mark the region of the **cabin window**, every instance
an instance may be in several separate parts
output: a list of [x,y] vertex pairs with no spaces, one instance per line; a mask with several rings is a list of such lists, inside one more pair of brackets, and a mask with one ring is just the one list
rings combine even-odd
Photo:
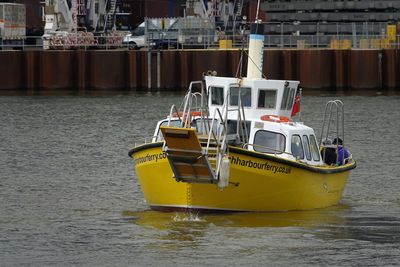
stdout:
[[291,110],[292,108],[293,103],[295,94],[295,89],[293,88],[291,88],[289,94],[287,105],[287,109],[286,107],[287,110]]
[[[202,135],[207,135],[209,134],[209,130],[211,126],[212,122],[212,119],[197,119],[195,122],[196,132]],[[217,128],[218,124],[217,120],[214,120],[213,127],[213,131],[216,135],[217,131]]]
[[291,151],[293,156],[298,159],[304,159],[304,152],[302,143],[301,139],[299,135],[293,135],[291,139]]
[[[238,130],[237,125],[237,121],[235,120],[228,120],[227,123],[227,134],[230,134],[237,133]],[[247,136],[248,135],[249,137],[250,131],[251,123],[250,121],[246,121]],[[242,126],[244,130],[244,125],[242,122]],[[239,131],[241,131],[240,129],[239,127]]]
[[296,89],[292,88],[286,87],[284,89],[283,98],[282,96],[281,110],[291,110],[292,108],[294,98]]
[[306,159],[309,160],[313,159],[311,157],[310,147],[309,144],[309,140],[307,135],[303,135],[302,139],[303,143],[304,150]]
[[224,101],[224,92],[223,87],[210,87],[211,93],[211,104],[214,105],[223,105]]
[[290,88],[286,86],[285,85],[283,94],[282,99],[281,106],[281,110],[286,110],[287,105],[287,101],[290,89]]
[[312,157],[314,161],[320,161],[320,155],[317,143],[314,135],[310,135],[310,148]]
[[239,101],[239,90],[240,92],[240,98],[243,106],[246,107],[250,107],[251,105],[251,88],[245,87],[231,87],[230,90],[230,97],[229,102],[231,106],[237,106]]
[[285,150],[285,142],[286,144],[285,136],[282,134],[274,132],[262,130],[260,130],[256,132],[254,139],[254,144],[253,146],[255,151],[259,152],[276,154],[280,154],[284,152]]
[[[181,127],[181,121],[179,120],[171,120],[169,124],[169,126],[174,127]],[[158,129],[157,140],[157,141],[161,141],[165,140],[163,138],[163,136],[161,132],[160,129]],[[163,126],[168,126],[168,120],[167,120],[160,123],[160,127]]]
[[276,109],[277,90],[265,89],[260,89],[259,91],[258,104],[258,108]]
[[227,128],[228,142],[235,144],[238,144],[245,140],[245,137],[249,138],[250,132],[251,123],[250,121],[246,121],[246,123],[241,123],[238,128],[238,124],[236,120],[228,120],[227,123]]

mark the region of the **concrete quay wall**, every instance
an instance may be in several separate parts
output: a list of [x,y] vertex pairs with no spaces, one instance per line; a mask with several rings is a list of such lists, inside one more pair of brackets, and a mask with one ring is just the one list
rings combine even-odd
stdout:
[[[162,90],[186,88],[192,80],[200,80],[203,73],[214,69],[220,76],[234,76],[238,71],[238,65],[240,61],[240,50],[172,50],[156,52],[117,50],[67,50],[65,51],[0,51],[0,89],[16,90],[27,89],[63,89],[67,88],[86,89],[106,89],[110,88],[145,89],[149,88]],[[267,49],[264,54],[264,72],[269,79],[287,79],[300,80],[303,88],[318,89],[328,88],[341,89],[400,88],[400,50],[391,49],[377,50],[329,50]],[[247,63],[244,59],[243,72],[245,72]]]

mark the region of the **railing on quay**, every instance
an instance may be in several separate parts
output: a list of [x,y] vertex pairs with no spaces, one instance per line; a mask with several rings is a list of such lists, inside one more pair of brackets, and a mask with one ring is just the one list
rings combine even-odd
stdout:
[[[327,35],[280,35],[266,34],[264,38],[264,48],[276,48],[285,49],[289,48],[308,49],[319,49],[323,48],[332,49],[379,49],[400,48],[400,34],[391,40],[384,35],[339,35],[335,34]],[[235,36],[223,35],[225,36],[214,38],[212,43],[208,40],[212,38],[204,38],[208,41],[203,41],[201,39],[197,42],[185,42],[178,45],[178,49],[204,48],[208,49],[213,48],[218,48],[222,49],[227,48],[239,48],[248,46],[248,36]],[[176,49],[174,46],[168,48]]]
[[[185,36],[184,41],[172,40],[148,40],[147,43],[153,45],[139,48],[131,44],[123,43],[123,36],[98,36],[79,38],[55,38],[51,40],[47,40],[39,36],[27,36],[25,40],[0,41],[0,50],[82,50],[101,49],[105,50],[122,49],[166,50],[187,49],[238,49],[247,47],[247,36],[231,36],[227,35],[221,36],[202,36],[195,35],[191,36]],[[391,40],[384,35],[356,35],[274,35],[265,35],[264,44],[265,48],[292,49],[395,49],[400,49],[400,34],[396,38]]]

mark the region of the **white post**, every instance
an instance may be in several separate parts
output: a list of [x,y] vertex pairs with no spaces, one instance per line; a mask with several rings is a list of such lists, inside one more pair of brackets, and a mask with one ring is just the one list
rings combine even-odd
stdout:
[[249,39],[249,50],[248,54],[247,75],[248,78],[262,78],[263,57],[264,43],[263,25],[259,23],[251,24],[251,33]]

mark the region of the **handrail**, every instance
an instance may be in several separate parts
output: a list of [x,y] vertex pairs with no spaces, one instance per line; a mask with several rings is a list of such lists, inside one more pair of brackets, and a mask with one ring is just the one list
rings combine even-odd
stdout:
[[[170,126],[171,119],[175,113],[176,115],[177,113],[177,116],[180,122],[181,121],[182,123],[182,120],[178,111],[178,110],[174,104],[171,106],[170,113],[168,118],[168,122],[167,126]],[[174,109],[174,114],[173,112]]]
[[203,82],[201,81],[192,81],[189,86],[188,90],[185,97],[184,98],[183,109],[182,114],[184,121],[183,121],[181,126],[186,128],[189,127],[190,127],[190,123],[192,107],[193,98],[197,99],[197,95],[196,93],[192,93],[192,89],[193,85],[198,84],[202,85],[201,86],[201,90],[203,91]]
[[[326,105],[323,119],[323,123],[322,127],[320,140],[319,145],[321,146],[325,130],[325,124],[328,123],[327,126],[326,134],[325,139],[329,137],[328,136],[330,131],[330,123],[332,118],[333,106],[336,106],[336,135],[337,139],[339,136],[339,129],[340,131],[339,124],[339,113],[340,113],[342,121],[341,130],[342,130],[341,134],[343,143],[344,143],[344,105],[342,101],[340,100],[330,100],[332,101],[328,101]],[[328,116],[330,117],[327,121],[326,117]],[[328,111],[329,108],[329,113]]]
[[[216,139],[217,145],[217,152],[218,152],[216,157],[217,161],[216,172],[218,178],[219,176],[221,163],[223,158],[227,154],[228,148],[226,141],[227,135],[227,128],[226,123],[227,125],[227,119],[223,120],[222,118],[222,114],[220,112],[218,108],[214,111],[214,113],[213,122],[215,117],[215,112],[217,112],[221,120],[222,130],[217,131],[219,132],[218,137],[217,141]],[[218,142],[221,140],[220,137],[223,136],[220,147]],[[213,131],[212,127],[210,131]],[[207,147],[209,144],[208,142]]]
[[[86,35],[79,35],[82,31],[78,31],[78,36],[75,35],[70,37],[65,35],[73,33],[55,31],[41,36],[23,36],[15,37],[14,41],[20,39],[20,43],[7,43],[8,39],[0,40],[0,46],[3,50],[14,48],[18,48],[26,50],[33,49],[53,49],[57,50],[74,49],[79,49],[83,50],[92,49],[129,49],[132,47],[127,43],[123,43],[124,36],[130,32],[126,31],[121,31],[111,32],[119,35],[107,35],[97,36],[91,32],[86,32]],[[289,35],[281,35],[267,34],[265,37],[264,47],[269,48],[292,49],[292,48],[313,49],[329,48],[336,49],[350,49],[354,48],[367,49],[375,49],[400,48],[400,35],[395,36],[397,41],[386,42],[385,36],[379,35],[370,35],[366,36],[360,35],[355,36],[351,35],[339,35],[334,34],[316,35],[311,35],[305,34],[297,36]],[[169,45],[166,49],[215,49],[219,48],[219,39],[212,35],[207,38],[203,38],[200,43],[179,43],[179,47]],[[223,37],[232,41],[232,48],[241,48],[246,39],[243,42],[243,36],[239,35],[231,35]],[[149,35],[145,49],[150,49],[153,42]],[[49,45],[44,44],[39,40],[48,40],[51,39],[56,40]],[[27,39],[34,40],[36,44],[28,44],[22,41]],[[161,39],[160,41],[170,42],[176,44],[174,40]],[[344,40],[348,40],[348,43],[337,43]],[[197,37],[196,34],[187,38]],[[213,39],[211,43],[209,39]]]
[[[254,144],[248,143],[247,143],[243,145],[243,149],[245,147],[251,146],[254,147],[258,147],[267,149],[275,151],[274,155],[278,154],[278,153],[275,152],[279,152],[279,154],[283,154],[287,154],[293,156],[293,154],[289,152],[284,151],[275,149],[273,148],[261,145],[259,145],[252,143]],[[271,153],[263,152],[262,152],[254,150],[256,152],[268,154],[269,154]]]
[[[153,142],[151,141],[155,138],[157,138],[157,136],[148,136],[143,138],[142,138],[137,141],[134,141],[134,147],[136,147],[140,145],[151,143]],[[147,140],[152,140],[150,141]],[[141,141],[143,142],[140,142]]]
[[[326,128],[326,132],[325,139],[326,141],[328,138],[330,133],[330,129],[332,118],[332,113],[336,111],[336,129],[334,129],[334,133],[336,133],[336,137],[337,141],[340,135],[341,136],[342,142],[343,147],[345,142],[344,133],[344,103],[340,100],[331,100],[326,103],[322,126],[321,130],[321,134],[319,143],[319,147],[323,146],[322,145],[324,135],[325,131],[325,124],[327,124]],[[336,145],[336,151],[338,151],[339,146],[339,142],[337,142]],[[338,161],[339,154],[337,152],[336,157],[336,161]],[[336,110],[333,110],[334,107],[336,107]],[[327,116],[329,116],[329,119],[327,119]],[[341,123],[341,128],[340,126]]]
[[[211,135],[213,135],[213,137],[217,144],[217,148],[219,151],[219,148],[218,143],[220,139],[218,139],[215,135],[213,128],[215,120],[216,122],[217,120],[215,119],[216,115],[220,116],[219,117],[221,122],[220,125],[222,125],[224,133],[225,131],[226,133],[226,127],[225,123],[222,123],[223,121],[222,115],[219,109],[218,108],[214,110],[213,118],[212,120],[210,129],[208,137],[207,144],[205,152],[208,153],[209,146],[211,141]],[[218,132],[219,131],[217,127],[217,135],[219,135]],[[217,112],[218,114],[216,114]]]
[[[221,165],[223,158],[227,155],[228,151],[228,147],[227,140],[228,134],[227,130],[228,114],[231,111],[237,111],[236,132],[236,136],[239,140],[240,143],[244,144],[248,143],[247,125],[246,124],[244,108],[241,97],[241,88],[239,83],[232,83],[228,85],[228,90],[226,91],[225,100],[220,111],[219,107],[215,109],[213,114],[205,152],[208,153],[209,147],[211,141],[211,137],[213,137],[216,143],[217,150],[216,163],[216,175],[219,175]],[[230,89],[236,85],[239,89],[238,96],[238,103],[236,109],[229,109],[229,101],[231,93]],[[219,121],[216,134],[214,132],[214,122]],[[223,111],[221,114],[221,110]]]
[[[249,141],[249,139],[247,129],[247,125],[245,116],[244,107],[242,104],[240,106],[243,118],[242,122],[244,125],[244,129],[242,129],[242,131],[244,130],[244,135],[245,139],[244,141],[245,143]],[[239,93],[239,98],[241,99],[240,95]]]

